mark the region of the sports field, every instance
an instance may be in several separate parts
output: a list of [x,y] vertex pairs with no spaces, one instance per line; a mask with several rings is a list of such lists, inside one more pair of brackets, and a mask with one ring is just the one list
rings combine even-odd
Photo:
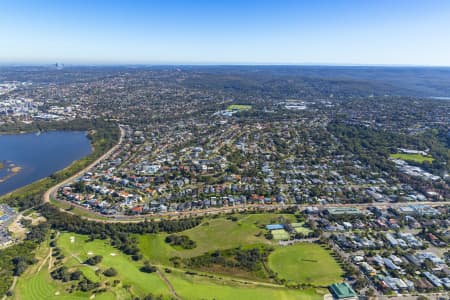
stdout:
[[272,230],[271,233],[273,237],[274,240],[288,240],[289,238],[289,233],[283,229],[278,229],[276,230]]
[[227,107],[227,110],[236,110],[240,111],[249,110],[253,107],[250,105],[246,105],[232,104]]
[[280,277],[292,282],[299,283],[307,283],[319,286],[326,286],[332,283],[342,281],[341,277],[343,273],[337,262],[331,257],[330,253],[319,245],[311,243],[301,243],[293,245],[277,248],[274,252],[270,254],[268,264],[271,269],[279,274]]
[[419,163],[427,162],[432,163],[434,159],[433,157],[429,156],[424,156],[420,154],[411,154],[401,153],[397,153],[395,154],[391,154],[390,157],[392,158],[399,159],[407,161],[411,161]]
[[305,226],[304,222],[300,222],[302,223],[292,223],[291,225],[297,233],[300,233],[307,234],[311,232],[311,229],[310,229],[306,227]]

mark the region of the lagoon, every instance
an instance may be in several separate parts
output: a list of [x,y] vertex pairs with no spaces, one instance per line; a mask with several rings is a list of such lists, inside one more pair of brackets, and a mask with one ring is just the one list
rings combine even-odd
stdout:
[[90,142],[85,132],[79,131],[52,131],[38,134],[36,133],[20,134],[0,135],[0,161],[4,167],[0,171],[0,196],[45,177],[68,166],[73,162],[82,158],[90,154],[92,150]]

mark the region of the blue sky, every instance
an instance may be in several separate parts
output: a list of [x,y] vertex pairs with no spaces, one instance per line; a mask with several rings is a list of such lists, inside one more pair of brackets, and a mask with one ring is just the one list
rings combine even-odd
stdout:
[[148,64],[326,64],[450,65],[450,1],[446,0],[292,0],[226,0],[184,0],[110,1],[82,0],[0,0],[0,63],[45,63],[60,62],[68,64],[86,63],[91,64],[115,63]]

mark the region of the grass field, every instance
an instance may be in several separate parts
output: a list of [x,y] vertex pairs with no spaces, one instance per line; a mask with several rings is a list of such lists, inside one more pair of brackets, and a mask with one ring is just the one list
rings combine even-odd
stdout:
[[274,240],[288,240],[289,238],[289,233],[283,229],[276,229],[278,230],[273,230],[271,231]]
[[[133,294],[141,296],[151,293],[157,295],[161,294],[169,298],[171,294],[166,285],[159,277],[156,273],[149,274],[139,271],[140,264],[134,262],[127,256],[110,246],[108,241],[97,240],[90,242],[86,242],[88,237],[71,233],[63,233],[59,238],[57,244],[62,250],[65,256],[64,265],[73,269],[77,268],[82,271],[85,276],[94,282],[100,282],[103,286],[106,281],[111,282],[115,279],[121,280],[121,285],[114,287],[108,287],[108,292],[95,295],[95,299],[131,299]],[[15,299],[20,300],[62,299],[66,300],[79,299],[87,299],[91,296],[91,292],[80,292],[68,293],[65,289],[71,285],[71,282],[65,283],[52,280],[50,273],[53,268],[49,271],[48,262],[38,271],[38,266],[33,266],[25,275],[19,279],[16,290],[16,295]],[[91,255],[103,255],[103,261],[94,267],[80,264]],[[96,275],[95,270],[98,268],[104,270],[112,266],[118,271],[118,275],[112,278],[108,278],[101,274]],[[122,287],[128,284],[132,285],[129,291]]]
[[411,161],[419,163],[427,162],[432,163],[434,159],[433,157],[429,156],[424,156],[420,154],[409,154],[401,153],[397,153],[395,154],[391,154],[390,157],[392,158],[399,159],[407,161]]
[[227,110],[236,110],[240,111],[249,110],[253,107],[250,105],[246,105],[232,104],[227,107]]
[[226,282],[218,279],[203,278],[199,276],[194,276],[178,273],[174,273],[166,275],[179,295],[184,299],[213,299],[217,300],[228,299],[290,299],[316,300],[323,299],[323,294],[327,291],[310,289],[306,290],[292,290],[281,287],[269,286],[268,287],[249,284],[244,285],[242,284]]
[[339,265],[330,255],[330,253],[319,245],[310,243],[301,243],[281,248],[277,248],[274,252],[270,254],[268,264],[271,269],[279,274],[279,277],[295,283],[307,283],[319,286],[325,286],[335,282],[339,282],[343,273]]
[[204,221],[201,225],[189,230],[181,232],[180,235],[186,235],[197,243],[197,247],[193,249],[185,250],[176,249],[164,242],[165,234],[151,234],[139,236],[140,242],[140,248],[143,255],[153,263],[165,264],[169,264],[169,258],[174,256],[185,257],[191,257],[200,255],[204,253],[218,249],[227,249],[242,246],[246,246],[262,244],[274,244],[263,236],[266,229],[258,227],[271,223],[279,217],[283,217],[292,221],[296,221],[293,215],[256,214],[251,215],[237,215],[238,219],[236,222],[223,218],[211,219]]
[[[95,255],[100,255],[104,257],[102,261],[98,266],[103,270],[113,266],[118,272],[118,278],[124,284],[131,284],[133,287],[133,293],[139,295],[144,295],[149,293],[158,294],[169,295],[169,291],[163,281],[154,273],[150,274],[144,273],[139,270],[140,264],[133,261],[127,256],[111,246],[108,241],[97,240],[90,242],[85,242],[87,237],[80,235],[65,233],[60,236],[58,242],[58,246],[62,248],[67,258],[71,257],[66,264],[68,266],[80,266],[79,260],[84,261],[89,257]],[[93,272],[87,272],[86,276],[94,281],[98,281],[107,279],[102,275],[98,276]],[[74,237],[74,243],[71,242],[71,237]],[[80,270],[85,272],[86,267]]]
[[[46,263],[38,273],[36,269],[34,269],[34,273],[27,274],[17,282],[15,297],[16,300],[52,300],[56,299],[75,300],[87,299],[92,295],[89,293],[77,292],[70,294],[64,292],[63,286],[52,280],[48,271],[48,263]],[[105,293],[97,294],[95,299],[100,300],[105,300],[116,299],[115,293],[111,292],[107,292]]]
[[294,229],[297,233],[301,233],[306,234],[310,233],[312,231],[308,228],[302,227],[295,227]]
[[[48,256],[50,248],[44,242],[36,251],[36,257],[39,261],[38,263],[33,265],[18,279],[12,299],[19,300],[41,300],[46,299],[53,300],[57,299],[70,300],[75,300],[88,299],[91,295],[91,293],[76,292],[70,294],[64,291],[68,284],[61,284],[53,280],[50,276]],[[116,299],[115,293],[111,292],[108,292],[96,295],[95,299],[106,300]]]
[[312,230],[306,227],[304,222],[300,222],[302,223],[292,223],[291,226],[293,226],[294,230],[298,233],[308,234],[308,233],[312,232]]

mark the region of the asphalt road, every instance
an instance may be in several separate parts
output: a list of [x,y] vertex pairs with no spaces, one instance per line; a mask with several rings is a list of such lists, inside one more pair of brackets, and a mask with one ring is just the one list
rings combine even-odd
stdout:
[[87,172],[99,163],[105,159],[110,157],[118,148],[122,143],[125,132],[123,128],[119,126],[121,134],[118,143],[113,147],[93,162],[85,168],[63,181],[55,185],[45,192],[43,196],[43,202],[50,202],[50,197],[51,197],[55,199],[57,198],[55,196],[59,188],[73,181]]

